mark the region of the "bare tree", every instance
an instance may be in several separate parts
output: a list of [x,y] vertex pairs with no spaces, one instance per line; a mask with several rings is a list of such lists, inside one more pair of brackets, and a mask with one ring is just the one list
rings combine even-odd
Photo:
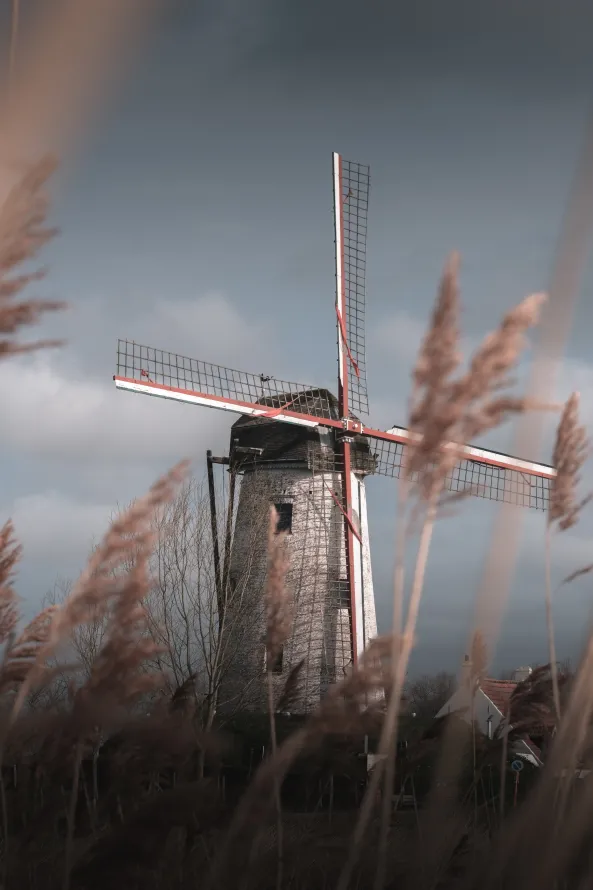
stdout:
[[[162,649],[156,664],[165,676],[171,695],[192,677],[198,715],[203,728],[210,729],[219,703],[222,684],[232,665],[240,637],[261,622],[264,608],[263,585],[258,597],[259,584],[250,583],[254,562],[261,548],[265,549],[269,499],[262,489],[254,501],[250,526],[246,531],[250,541],[240,571],[231,573],[224,561],[218,578],[214,556],[209,496],[205,485],[192,477],[180,491],[176,499],[158,516],[153,561],[153,585],[147,604],[151,634]],[[223,542],[228,523],[228,507],[223,491],[219,490],[218,501],[225,506],[217,515],[219,539]],[[238,710],[250,697],[247,683],[240,699],[233,704]]]
[[[76,628],[71,638],[72,652],[81,673],[86,677],[90,675],[91,668],[101,647],[104,638],[106,623],[105,617],[96,610],[96,617],[83,627]],[[44,605],[60,605],[66,600],[72,590],[72,582],[66,579],[58,579],[54,585],[53,589],[47,593],[44,599]],[[96,549],[92,547],[92,552]]]
[[433,718],[454,693],[456,686],[455,675],[445,672],[440,672],[433,675],[426,674],[408,683],[405,692],[406,698],[409,703],[409,711],[421,720],[428,720]]
[[[245,634],[253,635],[264,620],[263,579],[254,579],[254,564],[261,565],[261,551],[266,549],[269,500],[265,482],[254,488],[250,525],[242,528],[241,562],[230,571],[230,553],[224,545],[233,517],[228,515],[229,507],[223,485],[219,485],[217,527],[223,558],[218,577],[214,554],[209,494],[206,485],[191,476],[179,490],[175,499],[156,515],[154,527],[155,541],[151,562],[151,589],[144,603],[150,635],[160,648],[147,668],[160,670],[166,694],[171,698],[183,687],[185,696],[190,688],[193,692],[193,710],[202,728],[211,729],[220,699],[221,689]],[[106,627],[104,616],[97,614],[97,619],[75,630],[68,650],[55,660],[52,685],[30,703],[39,707],[47,701],[66,703],[74,680],[76,684],[85,682],[103,642]],[[71,584],[60,579],[46,596],[46,604],[59,604],[67,597]],[[245,682],[239,696],[233,696],[232,707],[226,709],[227,716],[240,709],[250,701],[250,685]],[[77,665],[74,675],[67,667],[73,662]]]

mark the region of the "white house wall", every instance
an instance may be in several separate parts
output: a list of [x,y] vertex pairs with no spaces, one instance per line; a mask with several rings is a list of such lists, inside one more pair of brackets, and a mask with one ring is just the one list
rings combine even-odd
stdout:
[[[492,736],[503,719],[503,714],[485,694],[482,690],[478,689],[475,696],[474,707],[474,719],[478,728],[484,735],[488,735],[488,725],[490,719]],[[470,723],[471,719],[471,691],[465,684],[458,689],[436,715],[436,719],[459,710],[467,709],[458,716]]]
[[[500,710],[484,692],[481,688],[476,691],[473,710],[474,720],[479,731],[488,737],[494,737],[497,729],[503,720],[504,716]],[[458,711],[462,711],[457,716],[470,724],[472,717],[471,693],[467,684],[462,685],[456,691],[446,704],[436,713],[436,719],[440,718]],[[524,741],[519,740],[513,744],[513,750],[522,757],[528,760],[534,765],[540,764],[529,747]]]

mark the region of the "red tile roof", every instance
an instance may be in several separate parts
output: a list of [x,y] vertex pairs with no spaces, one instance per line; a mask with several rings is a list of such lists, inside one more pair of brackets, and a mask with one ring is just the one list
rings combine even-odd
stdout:
[[481,682],[480,687],[485,694],[502,713],[506,713],[507,706],[511,696],[517,685],[515,682],[497,680],[490,678],[486,678]]
[[522,738],[522,739],[528,747],[537,758],[537,759],[541,761],[542,752],[540,748],[536,745],[535,745],[526,733]]

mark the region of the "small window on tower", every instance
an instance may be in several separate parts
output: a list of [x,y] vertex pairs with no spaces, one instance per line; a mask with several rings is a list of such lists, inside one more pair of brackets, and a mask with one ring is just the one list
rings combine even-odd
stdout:
[[292,533],[293,504],[289,502],[284,502],[282,503],[278,503],[274,505],[278,515],[277,530],[278,533],[283,532]]
[[[271,666],[271,670],[272,674],[282,674],[283,670],[283,647],[279,652]],[[264,669],[267,670],[268,661],[267,654],[267,649],[264,648]]]
[[281,649],[276,658],[272,666],[272,673],[277,674],[282,674],[283,670],[283,649]]

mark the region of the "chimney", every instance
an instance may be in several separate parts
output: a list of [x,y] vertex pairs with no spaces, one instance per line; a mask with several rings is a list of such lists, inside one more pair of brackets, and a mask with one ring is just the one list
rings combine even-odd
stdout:
[[460,684],[461,687],[469,687],[471,680],[472,663],[470,659],[469,655],[466,654],[461,667]]
[[524,666],[516,669],[513,673],[512,678],[513,682],[520,683],[528,679],[532,672],[532,668],[528,666]]

